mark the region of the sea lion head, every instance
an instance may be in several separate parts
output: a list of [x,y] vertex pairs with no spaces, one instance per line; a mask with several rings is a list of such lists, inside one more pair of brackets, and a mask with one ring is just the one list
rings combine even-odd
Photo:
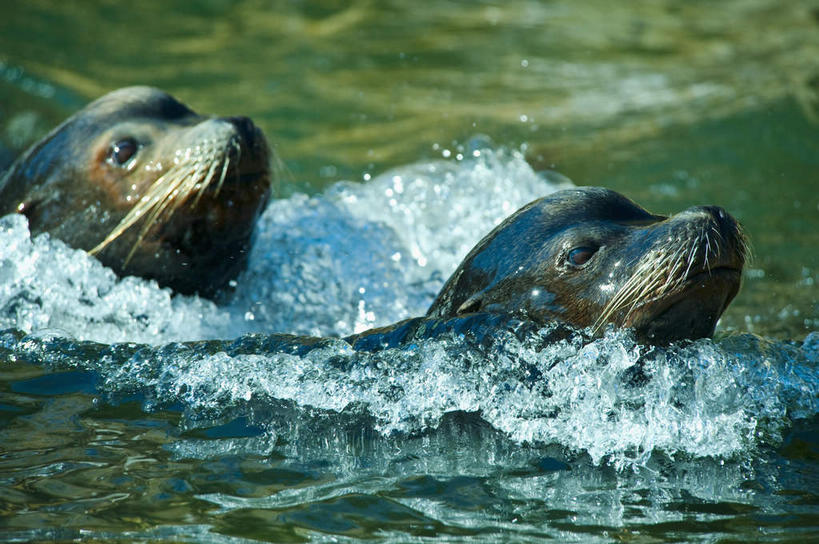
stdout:
[[21,156],[0,182],[0,213],[18,212],[27,215],[32,233],[47,232],[74,247],[88,250],[119,274],[152,278],[178,292],[211,296],[239,273],[245,264],[255,222],[271,196],[270,150],[261,131],[246,117],[217,118],[199,115],[165,92],[149,87],[128,87],[107,94],[76,113]]
[[427,313],[431,317],[447,317],[478,311],[519,314],[537,322],[561,321],[580,328],[591,327],[598,333],[609,323],[634,329],[641,342],[663,344],[685,338],[710,337],[720,316],[737,293],[748,248],[739,224],[720,207],[698,206],[669,217],[652,214],[616,192],[602,188],[587,187],[561,191],[528,204],[499,225],[472,250],[449,279]]

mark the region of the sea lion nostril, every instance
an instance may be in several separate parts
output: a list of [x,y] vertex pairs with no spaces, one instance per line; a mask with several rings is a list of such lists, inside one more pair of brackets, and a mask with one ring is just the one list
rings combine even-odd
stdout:
[[700,215],[715,218],[713,217],[718,217],[718,212],[720,208],[716,206],[705,206],[699,205],[697,206],[693,206],[686,209],[681,212],[677,215]]
[[732,233],[736,233],[741,230],[736,220],[721,207],[717,206],[695,206],[685,210],[678,215],[678,217],[688,217],[696,223],[699,222],[703,225],[710,225],[715,228],[717,234]]
[[254,143],[256,128],[254,124],[248,117],[242,116],[232,116],[221,118],[221,120],[231,123],[235,127],[239,134],[248,146],[252,146]]

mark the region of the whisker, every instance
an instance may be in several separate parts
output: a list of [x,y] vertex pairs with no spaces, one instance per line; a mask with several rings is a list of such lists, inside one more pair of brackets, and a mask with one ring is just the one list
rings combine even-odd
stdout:
[[672,291],[684,283],[688,273],[696,260],[697,246],[703,242],[701,237],[695,243],[658,256],[657,252],[647,254],[631,275],[607,304],[592,326],[593,331],[597,333],[614,314],[628,307],[622,321],[627,321],[643,301],[660,296],[664,293]]
[[230,157],[226,155],[224,162],[221,174],[218,183],[216,187],[215,194],[218,195],[221,189],[227,174],[229,168],[230,162]]
[[711,269],[710,265],[709,258],[712,252],[711,241],[708,235],[708,230],[703,233],[705,240],[705,251],[704,258],[706,269],[710,277],[711,274]]
[[[144,222],[125,260],[125,265],[129,262],[153,226],[162,219],[171,217],[187,199],[188,195],[195,194],[190,206],[196,206],[208,187],[212,185],[216,179],[216,173],[220,163],[222,165],[218,180],[217,191],[222,187],[231,166],[230,154],[224,146],[219,146],[217,140],[208,140],[193,148],[188,148],[177,152],[178,162],[153,182],[144,195],[106,237],[102,242],[88,252],[93,255],[98,254],[140,221]],[[241,149],[239,142],[233,137],[226,145],[240,153]]]

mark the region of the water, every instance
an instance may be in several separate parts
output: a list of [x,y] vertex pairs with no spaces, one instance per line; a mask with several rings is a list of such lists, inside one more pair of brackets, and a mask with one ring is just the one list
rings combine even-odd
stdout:
[[[337,536],[398,538],[452,536],[493,541],[500,537],[581,539],[631,532],[668,537],[678,522],[688,531],[730,534],[761,523],[777,536],[796,519],[815,531],[816,415],[819,411],[819,336],[813,332],[801,344],[740,335],[666,349],[646,348],[621,331],[593,341],[579,333],[560,334],[507,319],[456,320],[428,328],[413,340],[382,350],[377,342],[358,352],[343,340],[329,338],[314,345],[269,331],[338,336],[422,314],[440,287],[444,270],[453,268],[476,239],[518,205],[569,183],[555,174],[536,175],[517,152],[483,150],[462,161],[421,163],[391,171],[364,184],[341,184],[313,197],[298,194],[275,203],[265,212],[249,266],[228,305],[177,295],[139,278],[118,279],[92,258],[46,236],[30,237],[23,216],[2,218],[0,318],[7,331],[0,342],[4,369],[4,473],[11,496],[6,527],[9,539],[164,539],[220,542],[221,535],[274,541]],[[489,183],[499,197],[484,198]],[[729,517],[740,529],[721,527]],[[230,339],[178,343],[205,338]]]
[[[93,259],[45,236],[31,238],[23,217],[0,218],[0,404],[0,541],[18,541],[447,541],[808,541],[819,536],[819,337],[817,144],[812,82],[816,20],[808,3],[727,2],[715,8],[667,1],[626,7],[548,3],[440,3],[423,10],[401,3],[346,4],[215,2],[197,5],[143,2],[138,11],[109,5],[18,3],[0,8],[0,161],[90,99],[114,86],[155,83],[204,111],[250,114],[265,130],[289,170],[263,219],[248,268],[229,302],[177,296],[137,278],[118,279]],[[381,349],[374,345],[352,347],[337,337],[422,314],[449,273],[480,236],[521,204],[570,184],[556,169],[580,184],[610,185],[659,213],[708,202],[725,206],[744,223],[756,251],[739,296],[719,325],[717,338],[657,350],[638,345],[627,333],[612,331],[594,341],[576,332],[488,317],[425,323],[412,340]],[[271,332],[323,336],[316,343]]]

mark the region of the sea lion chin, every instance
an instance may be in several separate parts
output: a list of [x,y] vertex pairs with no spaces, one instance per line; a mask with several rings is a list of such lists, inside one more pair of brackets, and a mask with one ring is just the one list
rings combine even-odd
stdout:
[[261,131],[246,117],[211,117],[199,115],[163,91],[148,87],[128,87],[109,93],[81,109],[23,154],[0,180],[0,215],[17,212],[27,216],[32,234],[47,232],[72,246],[89,251],[120,275],[133,275],[149,278],[180,293],[214,296],[245,267],[255,223],[271,196],[270,149]]
[[643,343],[657,344],[712,336],[718,319],[739,290],[741,274],[748,250],[746,240],[739,224],[721,207],[697,206],[670,217],[652,214],[611,189],[588,187],[561,191],[530,203],[508,218],[477,244],[451,276],[428,311],[427,316],[443,318],[475,312],[517,314],[539,323],[558,321],[599,333],[608,325],[631,328]]

